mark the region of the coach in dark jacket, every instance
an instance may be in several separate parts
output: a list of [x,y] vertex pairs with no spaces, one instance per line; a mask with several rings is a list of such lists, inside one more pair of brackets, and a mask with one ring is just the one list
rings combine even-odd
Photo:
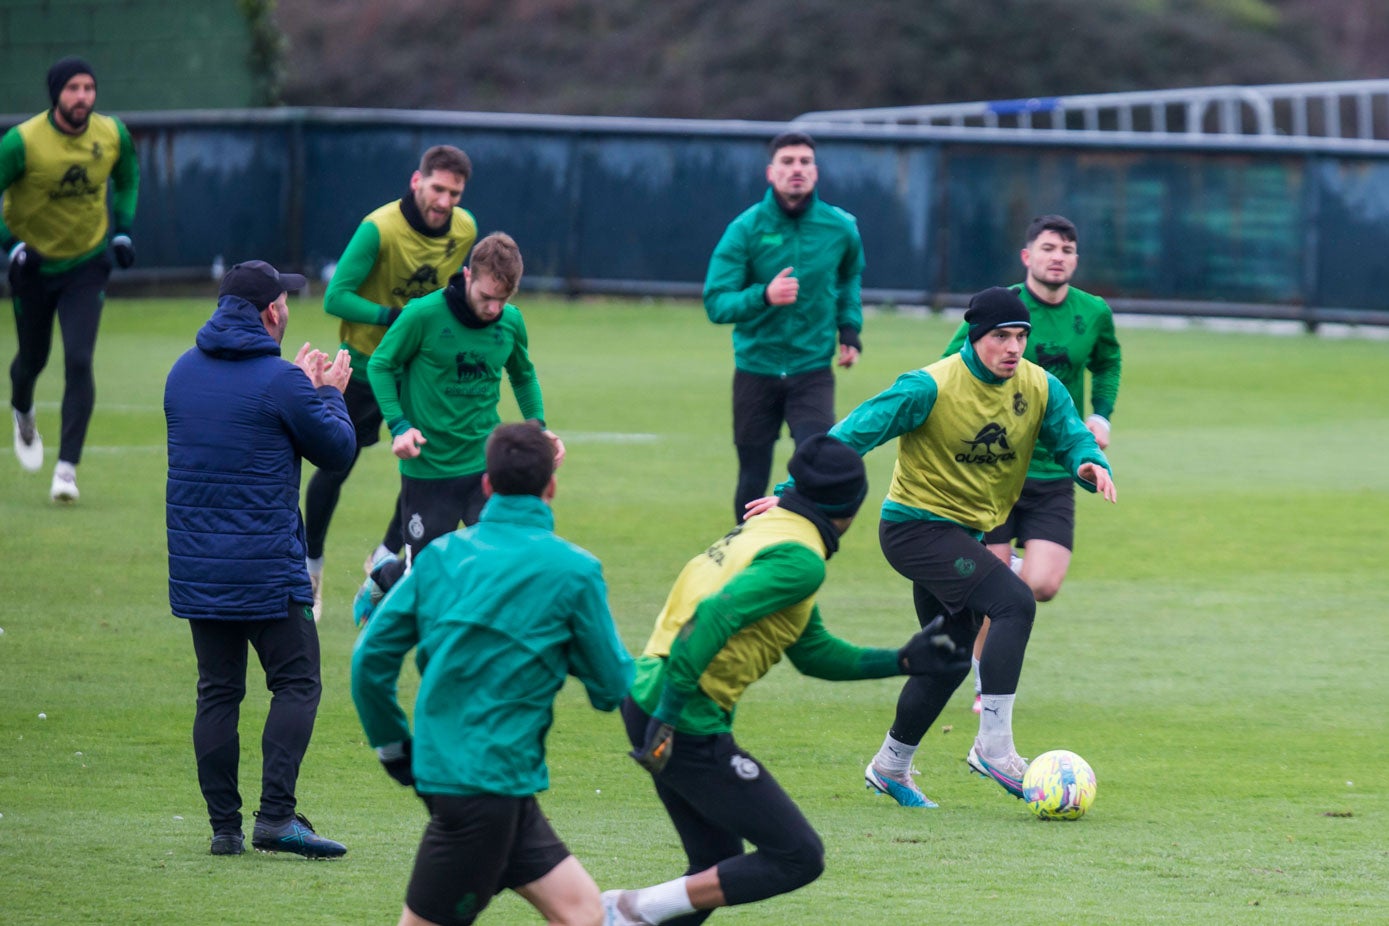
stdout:
[[301,459],[330,470],[348,467],[355,453],[355,434],[341,394],[352,372],[345,350],[332,361],[305,343],[292,363],[279,355],[288,315],[287,290],[303,288],[305,277],[280,273],[263,261],[234,265],[223,278],[217,309],[167,376],[164,404],[168,433],[167,527],[170,601],[173,614],[189,621],[200,674],[193,734],[200,786],[210,814],[212,854],[238,855],[243,849],[241,798],[237,786],[239,757],[238,718],[245,692],[248,646],[255,648],[273,696],[264,728],[261,796],[252,841],[255,848],[318,857],[340,857],[346,847],[315,834],[306,819],[296,813],[295,784],[313,727],[321,691],[318,638],[311,612],[312,593],[305,565],[304,527],[298,510]]

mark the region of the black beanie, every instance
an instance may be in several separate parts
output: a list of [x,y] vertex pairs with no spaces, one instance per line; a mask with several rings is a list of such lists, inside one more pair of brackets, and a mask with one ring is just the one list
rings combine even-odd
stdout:
[[794,490],[831,518],[849,517],[855,514],[867,494],[868,485],[863,461],[857,453],[841,441],[824,434],[819,434],[800,441],[788,465],[788,472],[794,480]]
[[54,63],[48,72],[47,79],[50,97],[52,105],[56,106],[62,90],[73,77],[79,74],[87,74],[92,76],[94,84],[96,80],[94,72],[90,65],[83,59],[76,57],[65,57]]
[[992,287],[976,294],[971,298],[963,319],[969,324],[968,339],[972,344],[989,331],[1002,327],[1020,327],[1030,330],[1030,313],[1016,292],[1007,287]]

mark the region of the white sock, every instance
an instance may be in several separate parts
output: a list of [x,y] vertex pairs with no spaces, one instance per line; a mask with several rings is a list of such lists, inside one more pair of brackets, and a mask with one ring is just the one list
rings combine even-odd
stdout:
[[889,733],[874,758],[873,763],[879,771],[899,778],[909,774],[914,755],[919,746],[906,744],[896,740]]
[[656,924],[661,923],[668,919],[694,912],[695,908],[690,902],[685,884],[686,876],[668,882],[634,891],[634,911],[645,922]]
[[1011,571],[1017,574],[1021,574],[1024,558],[1012,552],[1010,555],[1010,563],[1009,563]]
[[972,665],[974,676],[974,691],[977,697],[982,693],[982,683],[980,673],[980,662],[978,657],[972,657]]
[[395,552],[391,550],[383,544],[379,544],[378,546],[371,555],[371,560],[373,563],[378,562],[382,558]]
[[982,699],[982,709],[980,714],[979,745],[982,752],[987,756],[995,757],[1009,755],[1015,752],[1012,729],[1012,713],[1015,695],[997,695],[983,694]]
[[59,460],[55,467],[55,476],[63,476],[75,482],[75,465],[67,461]]
[[312,576],[321,576],[324,568],[324,557],[310,558],[305,558],[306,565],[308,573]]

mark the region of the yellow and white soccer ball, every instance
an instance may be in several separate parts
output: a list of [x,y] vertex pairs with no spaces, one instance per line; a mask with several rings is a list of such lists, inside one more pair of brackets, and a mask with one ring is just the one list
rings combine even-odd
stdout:
[[1053,750],[1040,755],[1030,763],[1022,783],[1023,799],[1036,816],[1044,820],[1073,820],[1082,816],[1094,802],[1097,786],[1095,774],[1089,764],[1077,754],[1066,750]]

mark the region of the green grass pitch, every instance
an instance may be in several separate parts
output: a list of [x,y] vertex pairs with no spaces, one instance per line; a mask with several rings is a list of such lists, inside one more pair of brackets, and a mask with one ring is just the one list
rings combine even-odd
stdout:
[[[1389,708],[1385,522],[1389,519],[1389,416],[1380,384],[1385,342],[1122,327],[1126,368],[1111,446],[1120,504],[1080,497],[1078,552],[1061,597],[1040,607],[1014,719],[1021,752],[1071,748],[1094,765],[1100,785],[1092,811],[1077,823],[1042,823],[963,763],[976,723],[963,689],[919,750],[920,783],[941,809],[909,812],[863,790],[862,770],[889,724],[899,682],[824,683],[779,665],[744,698],[736,733],[793,794],[827,843],[827,873],[810,887],[766,903],[716,913],[715,923],[1373,924],[1389,918]],[[394,923],[424,819],[421,806],[383,774],[365,744],[349,698],[350,600],[395,496],[395,467],[385,445],[368,450],[348,483],[328,541],[323,704],[299,785],[300,810],[351,851],[332,864],[274,855],[213,859],[190,746],[196,671],[186,624],[168,615],[163,524],[164,440],[161,404],[164,375],[210,312],[210,299],[108,302],[97,354],[98,404],[80,474],[81,503],[59,510],[46,497],[58,436],[61,348],[41,380],[37,406],[50,457],[39,475],[0,459],[0,920],[7,924]],[[560,302],[522,294],[551,424],[569,445],[555,506],[559,532],[602,557],[622,638],[637,651],[679,566],[730,525],[735,462],[730,442],[731,352],[727,335],[690,302]],[[540,799],[563,837],[603,887],[636,887],[678,875],[683,857],[646,777],[629,759],[617,716],[593,712],[574,684],[562,692],[549,750],[554,788]],[[829,627],[856,642],[897,646],[914,628],[909,589],[881,560],[872,503],[834,559],[820,601]],[[883,311],[867,318],[863,363],[839,377],[839,412],[938,356],[954,323]],[[258,799],[259,729],[268,699],[254,663],[242,719],[242,789],[248,815]],[[314,300],[293,300],[286,346],[335,344],[335,328]],[[523,901],[504,894],[482,918],[495,925],[539,922]],[[868,456],[872,500],[885,492],[893,458],[890,446]],[[0,357],[14,355],[14,329],[0,329]]]

